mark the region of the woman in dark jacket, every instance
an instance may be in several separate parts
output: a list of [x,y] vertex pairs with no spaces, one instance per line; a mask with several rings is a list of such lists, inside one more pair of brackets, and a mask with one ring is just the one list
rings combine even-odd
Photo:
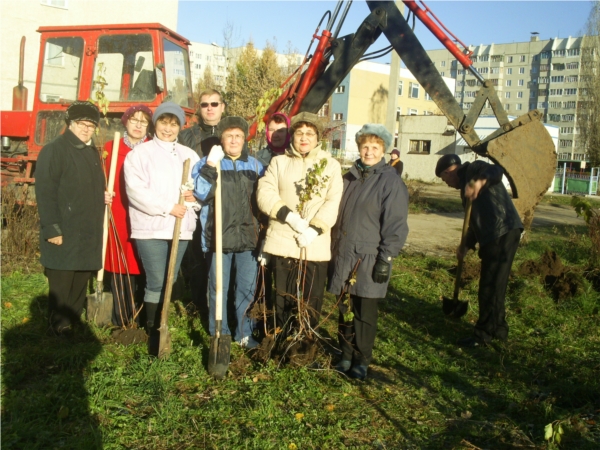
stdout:
[[[380,124],[365,124],[355,136],[361,157],[344,177],[344,190],[337,221],[332,234],[332,256],[328,291],[339,296],[343,291],[351,296],[339,304],[339,341],[342,352],[342,359],[336,366],[337,370],[357,379],[364,379],[371,361],[377,326],[377,300],[385,298],[390,277],[392,262],[402,248],[407,236],[408,193],[406,187],[394,168],[386,164],[384,157],[385,150],[391,145],[392,135]],[[346,321],[343,316],[352,313],[353,317]],[[357,282],[351,283],[349,278],[354,278]]]
[[73,325],[79,321],[85,302],[87,284],[92,274],[102,267],[102,246],[104,205],[111,202],[111,196],[105,192],[105,180],[99,153],[91,141],[100,118],[99,109],[88,101],[75,101],[66,111],[67,128],[64,133],[43,147],[38,158],[35,175],[36,179],[35,188],[40,220],[40,259],[49,282],[49,320],[54,331],[59,334],[70,331]]

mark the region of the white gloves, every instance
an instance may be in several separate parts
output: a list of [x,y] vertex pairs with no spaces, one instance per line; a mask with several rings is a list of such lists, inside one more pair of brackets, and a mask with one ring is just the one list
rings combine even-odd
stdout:
[[298,214],[290,211],[286,217],[285,221],[298,233],[302,233],[309,228],[309,223]]
[[300,234],[296,236],[296,240],[298,244],[299,247],[308,247],[314,240],[318,235],[319,233],[313,228],[310,227]]
[[212,162],[215,166],[219,164],[222,159],[224,158],[224,153],[222,148],[220,145],[216,145],[212,147],[210,152],[207,158],[207,162]]
[[[189,211],[189,209],[193,209],[195,211],[200,211],[201,207],[197,200],[195,201],[184,201],[184,205]],[[187,182],[180,187],[180,192],[184,193],[188,191],[194,191],[194,183],[190,178]]]
[[261,244],[260,250],[257,259],[260,265],[265,267],[268,263],[270,259],[270,254],[264,252],[264,250],[265,240],[263,240]]

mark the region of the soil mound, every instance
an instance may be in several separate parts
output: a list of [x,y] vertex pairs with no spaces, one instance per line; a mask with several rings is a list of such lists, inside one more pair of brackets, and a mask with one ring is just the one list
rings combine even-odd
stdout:
[[583,280],[582,275],[570,268],[564,266],[559,256],[553,251],[548,250],[542,255],[538,261],[530,260],[523,262],[519,268],[518,275],[525,277],[532,276],[539,276],[543,282],[544,286],[551,294],[555,301],[562,301],[573,297],[579,294],[583,289]]
[[121,344],[126,346],[135,344],[139,343],[143,343],[147,342],[148,338],[146,332],[142,329],[117,329],[112,332],[111,336],[116,343]]

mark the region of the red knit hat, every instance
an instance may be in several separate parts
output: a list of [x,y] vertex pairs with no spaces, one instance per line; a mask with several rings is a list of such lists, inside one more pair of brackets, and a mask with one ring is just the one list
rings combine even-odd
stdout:
[[150,121],[152,120],[153,114],[149,107],[146,107],[148,106],[142,104],[138,104],[130,107],[124,112],[122,117],[121,120],[124,126],[126,126],[127,122],[131,116],[133,116],[136,112],[140,111],[146,113],[149,117]]

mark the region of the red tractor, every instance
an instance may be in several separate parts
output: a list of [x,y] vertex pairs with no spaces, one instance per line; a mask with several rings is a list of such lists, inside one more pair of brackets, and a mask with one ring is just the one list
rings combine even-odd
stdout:
[[14,88],[13,111],[1,111],[2,156],[1,161],[2,186],[10,184],[22,186],[28,202],[35,202],[32,185],[35,175],[35,163],[42,147],[64,131],[66,109],[73,101],[90,99],[102,105],[107,105],[106,119],[102,119],[96,139],[98,146],[110,140],[116,131],[124,131],[119,117],[132,104],[143,103],[153,109],[167,99],[181,105],[189,119],[194,112],[188,53],[189,40],[157,23],[141,24],[40,27],[41,43],[33,107],[32,111],[27,111],[27,91],[22,84],[24,41],[22,41],[19,86]]

